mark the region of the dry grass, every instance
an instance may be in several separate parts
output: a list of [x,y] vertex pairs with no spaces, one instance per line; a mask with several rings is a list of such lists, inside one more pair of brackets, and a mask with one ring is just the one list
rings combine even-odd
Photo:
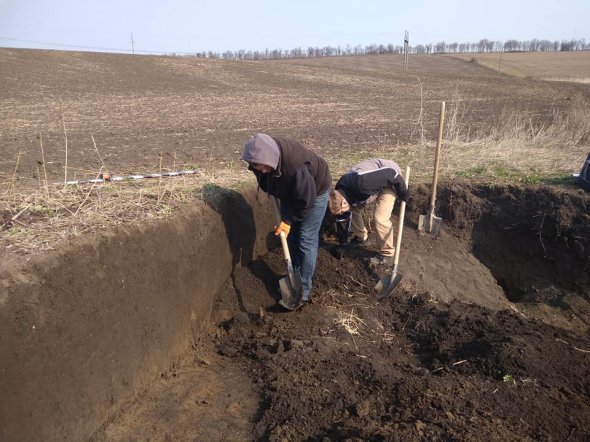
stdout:
[[0,213],[2,217],[0,224],[0,243],[8,250],[20,253],[53,250],[75,237],[103,229],[109,229],[115,226],[165,218],[175,215],[181,208],[200,197],[203,184],[208,183],[236,187],[245,180],[245,174],[228,169],[211,171],[200,171],[195,175],[179,176],[166,178],[116,183],[110,182],[79,185],[41,185],[38,189],[25,191],[17,189],[12,181],[0,196]]
[[471,135],[463,135],[459,129],[447,126],[449,136],[441,159],[441,170],[445,176],[450,177],[467,175],[494,178],[504,178],[511,177],[521,181],[532,176],[543,177],[570,174],[579,170],[589,149],[588,142],[590,138],[590,107],[582,97],[577,97],[571,111],[566,114],[553,112],[552,123],[540,125],[534,123],[531,118],[517,113],[502,113],[492,129]]
[[[86,233],[127,223],[165,218],[176,213],[180,207],[199,197],[203,185],[210,184],[234,188],[245,182],[255,182],[240,162],[202,170],[197,175],[118,183],[91,184],[75,186],[50,185],[43,171],[39,171],[39,186],[33,190],[19,189],[16,174],[20,157],[16,157],[13,175],[4,178],[3,191],[0,195],[0,243],[10,250],[26,253],[36,250],[53,250],[72,238]],[[492,179],[505,179],[530,183],[544,176],[566,175],[578,171],[587,153],[590,134],[590,107],[579,97],[569,114],[553,114],[553,123],[536,127],[530,118],[524,118],[518,114],[502,114],[492,130],[478,134],[467,134],[461,127],[461,99],[449,102],[441,160],[441,176],[448,178],[465,176]],[[335,178],[356,162],[369,157],[395,157],[400,164],[410,164],[417,179],[428,180],[431,175],[435,142],[432,141],[406,146],[383,146],[380,150],[369,149],[326,156]],[[339,319],[341,323],[353,335],[358,323],[352,314]]]
[[[590,105],[581,97],[577,97],[569,113],[553,113],[552,123],[539,125],[528,115],[514,112],[504,112],[487,127],[473,133],[465,122],[461,98],[455,98],[448,102],[440,162],[440,175],[445,178],[472,177],[489,180],[502,179],[531,183],[547,177],[570,175],[579,171],[590,148]],[[340,156],[334,155],[328,158],[334,178],[345,171],[353,164],[370,157],[395,158],[400,165],[411,165],[416,181],[423,181],[432,176],[436,141],[432,139],[412,145],[396,146],[383,146],[378,149],[360,149]]]

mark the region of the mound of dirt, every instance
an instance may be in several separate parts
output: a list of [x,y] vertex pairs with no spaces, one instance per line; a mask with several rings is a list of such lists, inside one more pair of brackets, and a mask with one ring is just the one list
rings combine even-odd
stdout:
[[[291,314],[277,306],[277,278],[285,272],[280,249],[275,249],[246,268],[237,269],[218,296],[213,329],[154,388],[142,394],[128,413],[122,413],[95,435],[95,440],[128,440],[141,435],[142,440],[156,440],[206,437],[220,440],[231,435],[248,440],[536,440],[586,440],[590,435],[590,337],[587,330],[589,315],[572,307],[549,302],[532,292],[513,304],[493,276],[503,272],[509,278],[508,264],[500,266],[503,255],[493,258],[495,249],[510,250],[514,275],[521,264],[532,260],[530,251],[538,241],[538,232],[523,228],[517,237],[498,220],[526,225],[522,212],[527,207],[517,195],[534,196],[535,209],[546,202],[565,201],[558,210],[545,210],[545,224],[557,229],[561,235],[544,241],[545,250],[562,257],[568,255],[568,236],[588,236],[588,224],[581,228],[575,220],[588,216],[587,205],[569,195],[541,188],[533,195],[519,188],[495,189],[457,187],[448,191],[453,195],[453,210],[441,201],[441,211],[446,219],[443,234],[435,238],[415,232],[414,216],[422,207],[410,207],[400,267],[405,277],[393,296],[379,303],[372,289],[379,275],[389,270],[370,270],[365,261],[374,251],[362,248],[338,261],[330,252],[333,245],[328,237],[320,251],[311,304]],[[567,282],[556,260],[534,273],[534,280],[587,306],[583,291],[577,290],[586,276]],[[176,391],[177,408],[162,390]],[[196,386],[198,378],[206,381],[209,391]],[[586,268],[586,260],[575,261],[577,268]],[[218,428],[220,420],[235,427]],[[551,315],[541,308],[534,305],[551,307]],[[146,423],[138,434],[137,422]],[[489,204],[499,211],[486,210]],[[509,220],[510,213],[520,214]]]

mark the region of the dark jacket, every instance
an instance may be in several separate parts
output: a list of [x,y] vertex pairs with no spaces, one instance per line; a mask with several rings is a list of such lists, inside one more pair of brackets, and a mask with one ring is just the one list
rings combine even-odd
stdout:
[[362,162],[352,167],[350,171],[341,177],[335,185],[335,189],[341,192],[347,201],[352,206],[362,206],[366,204],[380,193],[383,189],[388,188],[393,189],[399,198],[405,201],[409,198],[409,190],[400,172],[399,166],[394,162],[390,160],[371,159]]
[[316,197],[328,191],[331,185],[331,176],[326,161],[303,144],[295,140],[279,137],[272,137],[278,145],[281,153],[279,163],[275,171],[269,174],[263,174],[250,167],[256,176],[259,186],[266,192],[280,199],[281,203],[287,205],[293,218],[284,221],[300,220],[304,218],[315,202]]

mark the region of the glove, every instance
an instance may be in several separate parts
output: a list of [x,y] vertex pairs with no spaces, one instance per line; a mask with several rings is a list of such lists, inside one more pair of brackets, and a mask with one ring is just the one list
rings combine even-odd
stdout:
[[279,236],[282,231],[285,235],[285,237],[288,237],[291,227],[290,225],[283,221],[282,221],[276,230],[275,233],[276,236]]
[[339,246],[334,248],[331,250],[331,253],[335,258],[339,260],[343,259],[346,254],[346,252],[347,248],[343,246]]
[[401,201],[408,202],[411,196],[411,192],[409,188],[408,188],[404,191],[400,191],[397,195]]

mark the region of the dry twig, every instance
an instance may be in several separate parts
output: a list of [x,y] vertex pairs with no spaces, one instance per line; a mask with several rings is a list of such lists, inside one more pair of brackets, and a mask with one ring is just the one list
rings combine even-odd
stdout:
[[577,351],[585,353],[590,353],[590,350],[587,350],[581,349],[577,347],[572,345],[564,340],[560,339],[561,338],[556,338],[556,341],[558,341],[566,344],[571,346],[571,347]]

